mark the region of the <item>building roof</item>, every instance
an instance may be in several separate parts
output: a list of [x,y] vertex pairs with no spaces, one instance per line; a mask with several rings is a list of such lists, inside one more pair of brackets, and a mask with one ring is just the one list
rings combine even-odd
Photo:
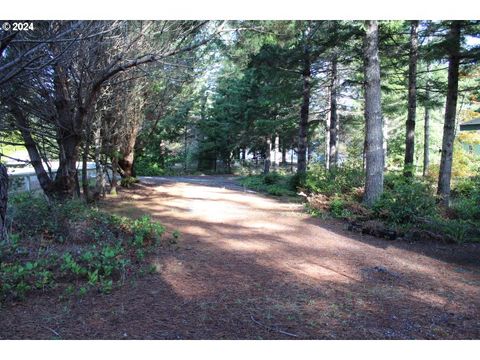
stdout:
[[476,118],[474,119],[473,119],[464,123],[460,124],[460,130],[480,130],[480,118]]

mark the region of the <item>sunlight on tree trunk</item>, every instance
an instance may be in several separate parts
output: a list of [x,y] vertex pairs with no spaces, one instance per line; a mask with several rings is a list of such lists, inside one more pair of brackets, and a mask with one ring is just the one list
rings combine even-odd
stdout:
[[364,199],[363,200],[367,205],[371,205],[380,197],[383,192],[383,176],[384,167],[383,134],[381,104],[380,79],[380,67],[378,53],[378,25],[377,21],[366,21],[365,49],[365,107],[366,129],[366,175]]

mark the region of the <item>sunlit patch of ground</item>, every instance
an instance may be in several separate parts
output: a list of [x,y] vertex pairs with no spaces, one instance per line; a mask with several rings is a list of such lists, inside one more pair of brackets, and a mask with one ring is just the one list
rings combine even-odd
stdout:
[[169,235],[175,228],[182,234],[172,249],[159,248],[155,258],[149,259],[155,271],[143,280],[127,285],[107,296],[84,299],[66,312],[61,304],[52,304],[48,298],[10,309],[0,319],[11,319],[8,324],[0,322],[0,338],[13,333],[18,337],[28,329],[37,339],[50,335],[43,328],[30,325],[29,319],[38,313],[42,319],[49,318],[43,325],[54,328],[67,338],[123,338],[125,332],[129,338],[208,339],[349,339],[353,338],[394,339],[480,338],[480,266],[473,259],[480,257],[480,247],[472,245],[450,245],[445,249],[432,244],[408,244],[398,241],[387,241],[345,231],[342,223],[312,218],[303,212],[301,204],[281,202],[273,198],[245,191],[228,177],[149,178],[132,189],[120,191],[119,197],[109,199],[101,206],[123,215],[135,217],[147,214],[167,227]]

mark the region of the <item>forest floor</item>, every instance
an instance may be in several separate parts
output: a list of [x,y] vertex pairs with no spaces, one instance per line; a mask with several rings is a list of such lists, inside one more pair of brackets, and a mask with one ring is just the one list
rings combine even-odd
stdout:
[[0,309],[0,338],[123,339],[480,339],[480,244],[450,245],[435,243],[410,243],[399,240],[390,241],[347,231],[342,221],[314,218],[305,213],[301,203],[283,201],[244,190],[233,177],[205,176],[201,177],[144,178],[134,188],[121,190],[118,197],[107,200],[102,207],[126,216],[150,215],[171,230],[178,229],[181,234],[177,245],[169,248],[162,247],[149,259],[156,267],[156,272],[127,283],[110,294],[92,294],[85,298],[60,301],[46,294]]

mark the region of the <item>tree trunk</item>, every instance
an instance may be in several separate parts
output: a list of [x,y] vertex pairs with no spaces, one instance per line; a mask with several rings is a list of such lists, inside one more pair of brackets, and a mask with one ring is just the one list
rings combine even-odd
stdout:
[[385,118],[383,120],[383,126],[382,130],[383,134],[383,144],[384,162],[384,168],[385,172],[387,169],[388,149],[388,120],[389,119]]
[[297,173],[301,174],[306,172],[307,164],[307,155],[306,151],[307,145],[308,123],[309,113],[311,82],[311,66],[310,51],[307,43],[304,45],[302,79],[303,77],[302,100],[300,115],[297,160]]
[[409,177],[413,176],[414,157],[415,145],[415,133],[416,111],[416,96],[417,88],[416,84],[417,70],[418,46],[418,27],[419,21],[413,20],[415,21],[411,21],[410,38],[409,69],[408,103],[408,112],[406,124],[405,156],[404,167],[404,175]]
[[[330,110],[327,114],[326,118],[325,127],[325,139],[324,137],[325,145],[325,152],[324,150],[325,158],[325,169],[328,170],[330,169],[330,135],[331,137],[330,128],[330,122],[331,114]],[[331,106],[331,93],[330,89],[327,89],[328,93],[327,95],[328,97],[328,102]]]
[[85,135],[86,136],[84,141],[85,143],[83,151],[82,160],[82,186],[84,198],[88,201],[90,200],[89,192],[88,173],[88,156],[90,149],[90,125],[88,122],[87,125]]
[[270,170],[271,160],[271,154],[272,148],[271,139],[272,138],[268,137],[266,139],[267,148],[266,146],[266,152],[264,166],[264,174],[268,174]]
[[281,161],[284,166],[287,162],[286,157],[286,152],[287,152],[286,148],[283,143],[282,141],[282,148],[281,153],[282,159]]
[[118,160],[115,156],[111,158],[112,164],[112,176],[111,183],[110,194],[115,195],[117,195],[117,172]]
[[370,206],[380,197],[383,192],[384,163],[382,119],[381,106],[380,73],[380,68],[378,52],[378,23],[374,20],[366,21],[365,50],[365,65],[364,69],[365,75],[365,107],[366,129],[366,171],[365,190],[363,202]]
[[184,170],[186,173],[187,169],[187,153],[188,149],[187,146],[188,135],[187,130],[188,130],[187,126],[185,126],[184,133]]
[[58,142],[60,149],[60,158],[59,165],[53,185],[52,189],[51,196],[61,200],[73,198],[75,194],[77,180],[78,178],[76,163],[77,163],[79,146],[81,139],[80,137],[69,132],[61,131],[61,136]]
[[15,119],[16,124],[19,130],[30,158],[30,163],[34,169],[40,185],[45,194],[49,197],[51,196],[52,188],[53,183],[51,179],[48,175],[44,168],[41,158],[37,145],[32,136],[28,122],[28,121],[24,114],[20,109],[13,105],[10,110]]
[[[425,98],[425,109],[424,107],[425,113],[424,122],[424,148],[423,171],[423,175],[425,178],[428,174],[429,162],[429,157],[430,135],[430,112],[429,103],[430,97],[429,84],[427,79]],[[427,75],[430,69],[427,63]]]
[[449,56],[448,79],[448,85],[445,114],[440,169],[438,184],[438,194],[441,198],[442,204],[449,206],[450,188],[453,154],[453,148],[455,133],[456,112],[458,91],[460,52],[461,33],[462,21],[452,21],[448,37],[448,50]]
[[293,174],[293,161],[294,153],[294,149],[292,149],[291,152],[291,157],[290,155],[291,161],[290,166],[290,170]]
[[338,134],[337,101],[337,91],[338,87],[337,70],[337,60],[335,57],[332,61],[332,66],[330,100],[330,124],[329,147],[329,168],[331,169],[336,167],[338,163],[338,151],[337,146]]
[[101,128],[100,124],[97,124],[97,129],[96,127],[94,135],[95,153],[96,177],[95,193],[95,197],[105,196],[105,174],[104,169],[101,162],[101,149],[102,145],[101,132]]
[[78,177],[76,164],[79,156],[79,148],[82,140],[81,135],[83,122],[87,114],[87,108],[83,105],[73,105],[74,101],[70,97],[70,93],[68,86],[67,72],[60,64],[54,67],[54,85],[55,97],[56,119],[59,126],[57,130],[57,142],[59,147],[60,153],[59,165],[52,188],[51,196],[62,200],[74,197]]
[[274,139],[275,143],[274,144],[274,164],[277,169],[279,165],[279,155],[280,151],[279,146],[279,138],[278,134],[277,134]]
[[123,146],[120,150],[122,157],[118,159],[118,165],[122,171],[122,176],[127,177],[135,177],[134,165],[135,145],[140,125],[140,121],[135,121],[131,126],[131,130],[128,135],[128,139],[125,140]]
[[8,199],[8,176],[6,167],[0,162],[0,241],[6,240],[6,215]]

